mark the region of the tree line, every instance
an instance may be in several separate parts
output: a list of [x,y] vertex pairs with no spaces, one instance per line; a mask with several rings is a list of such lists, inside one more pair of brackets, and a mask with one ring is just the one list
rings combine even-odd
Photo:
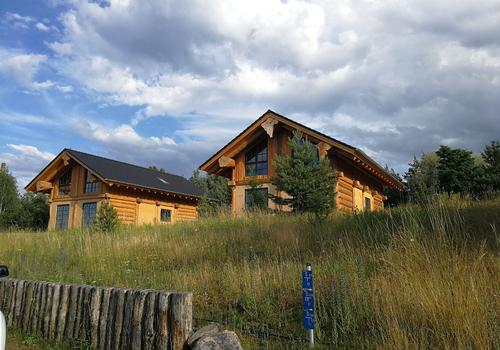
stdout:
[[425,203],[440,193],[451,194],[465,195],[478,199],[500,192],[500,141],[492,141],[485,145],[479,156],[470,151],[460,148],[453,148],[442,145],[436,152],[423,153],[419,158],[415,157],[409,165],[408,170],[402,175],[396,173],[392,170],[393,175],[399,179],[404,185],[404,190],[398,193],[394,191],[387,190],[390,205],[395,205],[406,202],[417,203]]
[[15,177],[10,174],[6,164],[2,163],[0,170],[0,228],[15,228],[35,230],[43,230],[47,228],[49,217],[49,208],[47,196],[43,194],[38,194],[27,192],[21,195],[18,191]]

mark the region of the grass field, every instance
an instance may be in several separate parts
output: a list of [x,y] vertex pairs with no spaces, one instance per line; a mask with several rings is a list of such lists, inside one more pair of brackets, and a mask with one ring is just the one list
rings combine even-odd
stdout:
[[14,277],[121,287],[134,287],[193,291],[195,323],[201,325],[210,320],[221,322],[241,335],[246,348],[303,348],[304,331],[301,327],[301,271],[308,261],[314,268],[319,347],[399,349],[487,349],[500,348],[500,256],[500,200],[481,201],[441,199],[426,207],[406,206],[383,212],[354,215],[335,215],[323,223],[314,223],[306,218],[276,215],[251,215],[240,218],[225,216],[162,227],[122,228],[119,232],[108,235],[86,231],[42,232],[5,232],[0,234],[0,262],[8,264]]

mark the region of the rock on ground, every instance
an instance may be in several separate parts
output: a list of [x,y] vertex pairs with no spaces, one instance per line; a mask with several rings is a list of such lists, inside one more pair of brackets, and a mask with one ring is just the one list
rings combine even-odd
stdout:
[[238,336],[233,331],[224,330],[224,331],[209,335],[205,335],[194,342],[194,346],[191,347],[192,350],[242,350],[241,344],[240,344]]

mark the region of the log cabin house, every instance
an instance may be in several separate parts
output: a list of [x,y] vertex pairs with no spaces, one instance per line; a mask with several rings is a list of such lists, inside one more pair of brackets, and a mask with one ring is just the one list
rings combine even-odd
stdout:
[[202,192],[189,181],[183,177],[101,157],[69,149],[64,149],[24,188],[28,191],[45,193],[49,195],[50,210],[49,229],[60,229],[85,227],[93,222],[99,204],[104,200],[108,200],[117,211],[119,219],[122,223],[135,225],[139,224],[160,224],[197,219],[197,204]]
[[[272,179],[276,174],[272,166],[273,160],[277,154],[291,153],[288,142],[294,130],[298,130],[317,147],[319,159],[328,159],[332,167],[337,173],[338,178],[336,188],[336,207],[341,210],[348,211],[373,210],[383,210],[386,198],[383,192],[384,185],[398,190],[402,190],[402,184],[382,167],[360,150],[269,110],[199,167],[200,170],[228,178],[232,192],[232,211],[237,214],[252,206],[255,191],[262,191],[264,196],[271,194],[286,197],[286,193],[278,193],[272,184]],[[260,189],[248,188],[249,180],[254,177],[261,183]],[[288,210],[269,199],[267,205],[269,209]]]

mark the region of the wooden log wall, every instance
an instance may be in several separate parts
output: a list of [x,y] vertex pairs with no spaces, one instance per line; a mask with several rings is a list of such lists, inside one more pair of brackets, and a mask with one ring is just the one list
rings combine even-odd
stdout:
[[192,293],[186,293],[149,290],[106,288],[84,285],[77,285],[10,279],[0,279],[0,307],[6,318],[8,326],[16,328],[28,334],[33,334],[47,339],[72,341],[87,344],[96,349],[173,349],[183,349],[187,338],[192,330]]

